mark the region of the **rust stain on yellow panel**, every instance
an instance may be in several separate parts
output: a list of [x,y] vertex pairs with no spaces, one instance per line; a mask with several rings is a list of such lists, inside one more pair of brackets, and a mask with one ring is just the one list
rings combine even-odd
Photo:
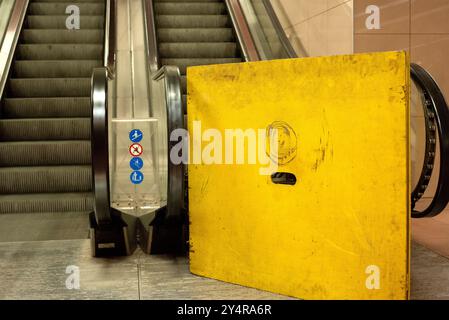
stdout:
[[[188,116],[189,134],[193,135],[193,121],[201,121],[202,130],[217,128],[224,134],[225,129],[262,129],[276,121],[286,122],[296,132],[297,144],[296,156],[278,170],[296,174],[297,182],[294,186],[272,184],[270,177],[259,175],[260,165],[189,164],[189,207],[190,215],[191,273],[304,299],[407,299],[409,287],[409,60],[405,52],[381,53],[196,67],[188,68]],[[370,275],[377,267],[379,272],[379,287]]]

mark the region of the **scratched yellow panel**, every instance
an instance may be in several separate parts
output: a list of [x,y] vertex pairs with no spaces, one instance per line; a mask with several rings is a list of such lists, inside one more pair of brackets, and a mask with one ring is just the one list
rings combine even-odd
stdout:
[[296,136],[296,151],[286,155],[285,163],[278,171],[294,173],[298,181],[294,186],[273,184],[269,176],[260,175],[261,164],[189,164],[190,253],[191,273],[304,299],[408,299],[409,284],[409,60],[405,52],[368,54],[196,67],[188,68],[188,124],[193,143],[207,145],[198,135],[194,136],[193,121],[201,121],[201,130],[216,128],[225,136],[225,129],[265,129],[275,121],[281,121],[291,128],[290,137]]

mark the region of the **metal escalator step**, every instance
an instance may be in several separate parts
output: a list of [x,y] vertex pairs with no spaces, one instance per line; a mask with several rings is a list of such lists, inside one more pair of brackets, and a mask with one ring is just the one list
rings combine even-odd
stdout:
[[0,141],[27,141],[50,140],[90,140],[90,118],[54,118],[52,119],[4,119],[0,120]]
[[[37,29],[67,29],[66,24],[67,16],[64,12],[63,14],[50,16],[46,15],[28,15],[25,20],[24,27],[28,28]],[[104,16],[100,15],[86,15],[80,14],[80,29],[102,29],[104,26]]]
[[229,42],[235,39],[231,28],[159,28],[157,31],[157,38],[159,42]]
[[215,15],[226,14],[226,7],[224,3],[220,2],[191,2],[187,3],[179,2],[158,2],[154,4],[155,14],[171,14],[178,15],[176,14],[190,15],[208,15],[213,14]]
[[71,5],[76,5],[80,10],[80,15],[99,15],[105,13],[105,7],[104,3],[84,3],[82,2],[78,3],[74,2],[54,2],[50,3],[42,2],[33,2],[29,4],[28,10],[28,14],[33,15],[62,15],[66,14],[66,8]]
[[76,78],[91,77],[93,68],[100,67],[102,66],[102,60],[16,60],[13,65],[12,72],[12,78],[67,78],[72,77]]
[[189,15],[182,14],[178,15],[156,15],[155,19],[157,28],[216,28],[231,27],[232,25],[230,18],[226,15]]
[[67,240],[70,239],[88,239],[89,235],[89,221],[88,216],[89,212],[56,212],[30,213],[25,212],[11,214],[5,213],[0,215],[0,242],[29,241]]
[[15,166],[30,166],[53,165],[83,165],[91,163],[91,152],[90,141],[86,140],[71,140],[69,141],[26,141],[4,142],[0,142],[0,167],[11,166],[12,163]]
[[236,43],[231,42],[227,42],[219,43],[213,42],[215,43],[159,43],[159,53],[161,58],[231,58],[236,57],[239,55]]
[[51,97],[49,98],[9,98],[5,99],[2,108],[2,114],[3,118],[41,118],[64,117],[90,117],[91,113],[90,97]]
[[103,49],[101,44],[20,44],[18,46],[15,58],[21,60],[67,60],[71,59],[76,60],[101,60]]
[[0,215],[6,213],[22,213],[26,212],[31,213],[39,213],[46,212],[44,213],[56,212],[60,213],[65,212],[79,212],[92,210],[93,206],[93,198],[91,192],[78,192],[74,193],[42,193],[20,194],[0,195]]
[[88,165],[77,165],[75,166],[49,166],[27,167],[6,167],[0,168],[0,192],[2,194],[41,193],[68,192],[87,192],[91,191],[91,167]]
[[69,97],[86,97],[90,96],[91,87],[90,78],[23,78],[19,79],[9,79],[9,96],[14,97]]
[[242,62],[242,58],[195,58],[197,59],[192,58],[188,59],[182,58],[177,58],[173,59],[161,59],[161,65],[173,65],[178,66],[182,75],[185,75],[187,67],[191,66],[210,65],[218,64],[237,63]]
[[22,43],[31,44],[47,44],[51,43],[56,44],[61,43],[59,44],[70,43],[68,44],[81,43],[86,44],[90,43],[99,44],[103,43],[104,33],[103,29],[81,29],[77,30],[51,29],[26,29],[22,31],[21,40]]

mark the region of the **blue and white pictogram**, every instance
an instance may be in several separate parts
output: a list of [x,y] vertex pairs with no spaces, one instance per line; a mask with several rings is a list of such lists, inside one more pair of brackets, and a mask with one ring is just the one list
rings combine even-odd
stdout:
[[132,142],[137,143],[141,141],[143,137],[143,134],[141,130],[137,129],[133,129],[129,134],[129,138]]
[[134,170],[136,171],[141,170],[144,164],[143,160],[141,158],[137,157],[130,159],[130,167]]
[[142,172],[138,171],[133,171],[130,176],[130,179],[133,184],[141,184],[143,182],[144,178],[144,176]]

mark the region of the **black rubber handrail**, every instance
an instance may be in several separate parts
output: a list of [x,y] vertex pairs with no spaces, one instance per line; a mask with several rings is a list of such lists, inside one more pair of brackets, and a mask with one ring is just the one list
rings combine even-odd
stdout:
[[[412,217],[416,218],[433,217],[441,213],[446,207],[449,202],[449,110],[443,94],[438,85],[429,73],[422,67],[416,64],[411,64],[411,78],[423,92],[425,107],[430,109],[426,119],[435,120],[439,137],[440,159],[440,168],[439,172],[438,183],[434,197],[428,207],[422,211],[418,211],[414,209],[416,202],[419,197],[416,193],[419,192],[423,193],[430,179],[429,174],[429,169],[433,169],[433,165],[425,161],[435,155],[430,154],[426,154],[424,165],[417,187],[412,195]],[[427,135],[434,128],[426,129]],[[425,151],[432,153],[427,146]],[[430,121],[426,121],[426,125],[429,126]],[[423,175],[429,177],[423,179]]]
[[298,57],[285,32],[281,24],[275,11],[272,6],[271,2],[268,0],[262,0],[264,6],[275,30],[289,58],[296,58]]
[[152,76],[153,81],[165,81],[165,98],[164,102],[166,119],[160,119],[166,123],[168,143],[167,148],[167,164],[168,170],[167,179],[167,207],[165,219],[165,223],[172,224],[184,223],[184,163],[175,163],[169,159],[172,148],[181,141],[172,141],[169,136],[177,129],[181,129],[185,127],[184,122],[184,117],[182,105],[181,90],[181,84],[179,68],[175,66],[164,66]]
[[99,225],[111,223],[110,204],[109,169],[109,153],[108,130],[108,70],[105,68],[95,68],[91,80],[91,92],[92,118],[91,125],[91,147],[92,169],[94,200],[94,209],[96,220]]
[[110,201],[109,166],[109,150],[108,127],[108,80],[114,78],[116,59],[116,0],[107,0],[105,8],[104,43],[103,67],[94,69],[91,79],[91,104],[92,108],[91,121],[91,148],[92,172],[94,199],[94,210],[96,223],[99,225],[111,224],[112,220]]

